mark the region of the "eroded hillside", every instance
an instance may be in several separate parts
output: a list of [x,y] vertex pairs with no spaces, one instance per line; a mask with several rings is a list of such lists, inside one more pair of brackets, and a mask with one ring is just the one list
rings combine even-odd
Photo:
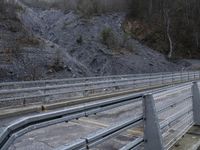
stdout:
[[25,13],[25,9],[19,5],[15,5],[3,3],[1,5],[3,9],[1,9],[0,14],[0,43],[1,41],[0,48],[0,62],[1,60],[0,69],[1,69],[0,76],[0,80],[33,80],[37,79],[44,78],[61,70],[62,70],[65,77],[80,76],[89,76],[90,74],[89,70],[83,65],[66,53],[63,54],[62,48],[57,45],[56,44],[41,38],[35,35],[28,31],[24,24],[21,20],[21,14]]
[[[129,34],[125,33],[122,26],[126,17],[126,12],[116,12],[87,16],[72,10],[48,9],[32,8],[32,7],[21,4],[15,7],[9,4],[1,4],[5,9],[0,11],[0,29],[1,35],[0,39],[1,45],[0,49],[1,53],[0,76],[0,80],[32,80],[44,78],[60,78],[71,77],[90,76],[103,75],[120,74],[141,73],[167,71],[173,71],[180,70],[188,64],[182,63],[176,64],[167,60],[164,55],[149,48],[141,44],[132,38]],[[10,17],[7,13],[12,11],[13,12]]]

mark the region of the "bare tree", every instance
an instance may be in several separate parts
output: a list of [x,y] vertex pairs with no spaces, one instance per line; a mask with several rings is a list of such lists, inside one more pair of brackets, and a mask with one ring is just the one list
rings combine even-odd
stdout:
[[149,0],[149,16],[153,15],[152,14],[153,4],[153,0]]
[[171,58],[172,57],[173,49],[173,43],[170,32],[170,20],[169,13],[169,9],[165,8],[164,9],[164,18],[166,26],[166,32],[169,43],[169,49],[168,58]]

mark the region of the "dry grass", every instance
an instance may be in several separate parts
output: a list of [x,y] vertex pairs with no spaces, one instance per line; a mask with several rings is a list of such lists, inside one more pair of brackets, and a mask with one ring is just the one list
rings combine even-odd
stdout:
[[11,62],[12,58],[13,54],[12,56],[13,52],[14,51],[10,48],[5,48],[4,52],[5,56],[6,62]]
[[16,42],[19,44],[26,46],[36,46],[40,45],[40,42],[37,38],[33,37],[23,37],[16,39]]
[[61,56],[61,51],[59,50],[57,50],[55,54],[55,57],[53,63],[48,66],[48,70],[51,72],[58,72],[64,70],[65,68],[63,60]]

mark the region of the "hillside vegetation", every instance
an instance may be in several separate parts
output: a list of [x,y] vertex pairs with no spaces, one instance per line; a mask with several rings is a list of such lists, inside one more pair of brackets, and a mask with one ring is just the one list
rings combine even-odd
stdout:
[[132,6],[131,13],[127,17],[127,19],[124,25],[125,31],[133,35],[133,37],[138,39],[150,47],[161,52],[165,54],[170,58],[200,58],[200,17],[199,19],[200,13],[200,1],[198,0],[138,0],[132,0]]

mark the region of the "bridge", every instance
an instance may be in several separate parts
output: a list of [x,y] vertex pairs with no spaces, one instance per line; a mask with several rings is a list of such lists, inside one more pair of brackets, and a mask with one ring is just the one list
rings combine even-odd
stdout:
[[[1,128],[0,133],[0,150],[15,149],[47,149],[68,150],[91,149],[116,149],[127,150],[134,149],[157,150],[171,149],[183,135],[195,125],[200,125],[200,94],[199,87],[200,71],[193,71],[189,72],[176,72],[145,74],[111,76],[50,80],[0,83],[0,124]],[[29,140],[35,137],[43,143],[42,147],[40,142],[31,143]],[[31,147],[26,147],[28,143]]]

